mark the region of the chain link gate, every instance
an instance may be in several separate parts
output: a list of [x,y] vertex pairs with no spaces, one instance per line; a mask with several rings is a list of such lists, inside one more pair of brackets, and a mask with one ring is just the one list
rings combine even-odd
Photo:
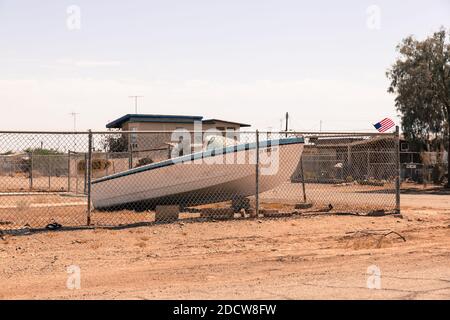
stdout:
[[186,131],[164,132],[133,131],[79,132],[0,132],[0,231],[27,228],[42,228],[55,221],[65,227],[129,225],[139,223],[169,222],[181,219],[185,221],[201,221],[260,217],[273,218],[320,212],[400,212],[399,130],[393,134],[318,132],[266,132],[220,131],[190,132]]

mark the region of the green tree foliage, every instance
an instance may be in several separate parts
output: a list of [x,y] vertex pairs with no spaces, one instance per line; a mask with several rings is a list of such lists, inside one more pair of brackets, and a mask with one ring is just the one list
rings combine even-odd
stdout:
[[103,145],[104,149],[110,152],[126,152],[128,149],[127,138],[126,140],[125,135],[121,135],[117,136],[108,135],[105,139],[103,143]]
[[[400,55],[386,74],[391,83],[387,91],[396,95],[395,104],[402,117],[402,128],[406,138],[412,142],[418,143],[426,148],[429,144],[432,149],[444,144],[446,149],[450,149],[449,129],[450,125],[450,30],[441,29],[421,42],[412,36],[406,38],[396,47]],[[446,184],[450,188],[450,181]]]
[[29,153],[31,153],[35,155],[60,155],[64,153],[54,149],[36,148],[28,148],[24,150],[24,152]]

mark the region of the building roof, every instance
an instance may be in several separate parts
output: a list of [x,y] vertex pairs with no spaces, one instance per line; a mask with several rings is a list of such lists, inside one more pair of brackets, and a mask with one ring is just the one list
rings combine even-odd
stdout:
[[392,137],[380,136],[374,136],[369,138],[351,137],[342,138],[342,137],[320,139],[314,140],[315,146],[319,146],[322,148],[331,148],[346,147],[363,146],[380,142],[390,141],[394,141]]
[[191,123],[195,121],[200,121],[204,118],[201,116],[195,116],[173,115],[167,115],[145,114],[127,114],[107,124],[105,128],[121,128],[123,123],[128,122],[160,122],[183,123]]
[[241,127],[250,127],[251,125],[243,123],[234,122],[217,119],[213,119],[203,120],[203,116],[172,115],[144,114],[127,114],[107,124],[105,128],[121,128],[125,122],[153,122],[186,123],[191,123],[195,121],[201,121],[205,124],[215,124],[219,122],[232,125],[238,125]]
[[202,123],[207,124],[216,124],[218,122],[234,125],[239,125],[241,127],[249,127],[252,125],[243,123],[229,121],[217,119],[206,119],[208,120],[203,120]]

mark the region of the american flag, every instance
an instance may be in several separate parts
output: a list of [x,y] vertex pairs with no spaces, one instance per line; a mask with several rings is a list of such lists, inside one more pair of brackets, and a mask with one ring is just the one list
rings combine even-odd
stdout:
[[395,123],[390,118],[386,118],[375,124],[374,125],[375,128],[380,132],[384,132],[395,126]]

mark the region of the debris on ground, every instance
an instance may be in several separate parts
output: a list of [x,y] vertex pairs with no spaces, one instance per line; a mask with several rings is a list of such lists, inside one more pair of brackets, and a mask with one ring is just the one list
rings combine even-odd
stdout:
[[366,230],[362,230],[347,232],[345,233],[351,235],[349,236],[364,235],[380,235],[382,239],[383,238],[386,237],[392,234],[396,235],[405,242],[406,242],[406,238],[398,232],[387,229],[377,230],[372,230],[364,229]]
[[367,213],[367,216],[376,217],[381,216],[385,216],[386,214],[387,213],[383,210],[374,210],[376,211],[371,211]]
[[47,230],[57,230],[62,228],[62,225],[56,222],[53,222],[49,224],[45,227]]
[[313,207],[313,204],[311,203],[306,202],[304,203],[299,203],[295,204],[295,209],[308,209]]
[[[406,238],[398,232],[388,229],[376,230],[372,230],[364,229],[366,230],[361,230],[349,232],[346,232],[346,236],[342,239],[348,240],[344,247],[351,248],[355,250],[364,249],[379,249],[384,247],[388,247],[394,245],[395,241],[399,241],[406,242]],[[389,239],[385,241],[389,235],[395,235],[395,237]]]
[[283,212],[278,210],[268,209],[270,210],[265,209],[263,209],[258,212],[260,213],[265,217],[288,217],[292,216],[293,213],[291,212]]

